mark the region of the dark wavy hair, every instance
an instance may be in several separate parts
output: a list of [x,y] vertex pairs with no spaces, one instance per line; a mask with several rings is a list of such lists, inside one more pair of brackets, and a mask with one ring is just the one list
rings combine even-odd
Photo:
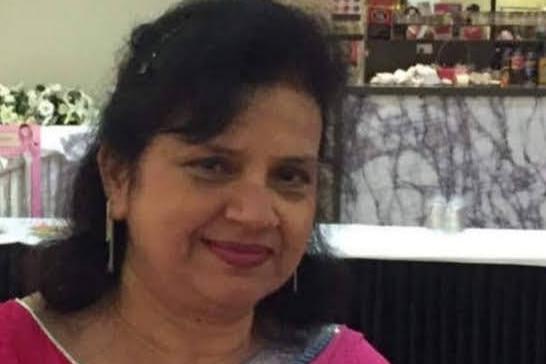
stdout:
[[[156,20],[133,29],[126,56],[120,66],[115,89],[103,111],[100,126],[75,176],[69,209],[70,237],[41,246],[37,250],[39,276],[34,286],[44,297],[50,307],[60,312],[76,311],[92,304],[118,285],[127,242],[125,222],[115,223],[115,268],[113,274],[106,274],[107,252],[104,233],[106,201],[97,163],[98,148],[104,147],[115,156],[116,160],[134,174],[142,152],[154,137],[161,133],[179,133],[189,142],[200,143],[218,135],[229,125],[256,88],[275,84],[280,82],[289,84],[313,97],[322,111],[323,131],[320,155],[324,158],[324,144],[334,110],[342,95],[346,79],[345,68],[336,44],[330,39],[326,22],[295,8],[268,0],[202,0],[184,2],[170,9]],[[257,304],[256,318],[263,335],[287,339],[287,333],[343,318],[344,301],[341,286],[340,267],[315,229],[309,247],[298,268],[299,291],[294,294],[291,281]]]

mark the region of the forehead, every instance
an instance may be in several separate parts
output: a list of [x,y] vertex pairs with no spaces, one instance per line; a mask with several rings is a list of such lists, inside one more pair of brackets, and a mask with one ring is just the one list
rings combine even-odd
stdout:
[[[305,155],[309,157],[318,158],[322,134],[322,117],[321,108],[311,95],[294,86],[280,83],[269,86],[264,86],[249,92],[243,100],[240,108],[233,117],[229,117],[226,127],[219,133],[213,132],[210,137],[192,139],[192,131],[198,134],[200,128],[208,128],[205,118],[205,125],[199,123],[197,118],[190,128],[183,127],[186,119],[182,113],[171,120],[172,124],[169,129],[153,138],[151,144],[158,146],[168,154],[178,149],[181,153],[202,150],[201,146],[215,146],[217,150],[225,148],[245,154],[253,154],[266,153],[268,158],[282,158],[286,156],[300,156]],[[161,148],[162,143],[157,140],[167,141]],[[163,139],[169,135],[175,138]],[[173,144],[166,140],[178,141]]]
[[260,136],[271,141],[291,140],[298,139],[304,144],[308,142],[319,142],[322,129],[322,117],[320,108],[312,96],[292,86],[281,84],[260,88],[254,91],[249,97],[245,106],[226,130],[215,139],[227,141],[231,139],[242,139]]

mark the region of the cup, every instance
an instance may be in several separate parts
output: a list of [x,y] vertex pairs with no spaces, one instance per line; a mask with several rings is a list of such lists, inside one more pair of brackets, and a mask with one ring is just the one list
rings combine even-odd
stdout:
[[464,211],[465,203],[464,199],[460,196],[454,196],[448,201],[445,211],[444,230],[447,232],[459,232],[464,230]]
[[437,230],[441,230],[444,228],[444,224],[446,207],[446,200],[443,195],[437,194],[430,199],[427,203],[426,216],[425,226],[431,229]]

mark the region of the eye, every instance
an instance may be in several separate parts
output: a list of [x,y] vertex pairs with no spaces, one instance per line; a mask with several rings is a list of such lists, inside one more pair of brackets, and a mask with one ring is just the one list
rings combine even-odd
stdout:
[[200,158],[189,162],[185,164],[191,168],[192,173],[199,178],[213,181],[229,179],[237,172],[235,164],[227,158],[222,156],[209,156],[211,157]]
[[272,173],[275,185],[283,189],[292,191],[301,190],[313,183],[313,177],[310,172],[309,172],[303,168],[296,166],[280,166]]

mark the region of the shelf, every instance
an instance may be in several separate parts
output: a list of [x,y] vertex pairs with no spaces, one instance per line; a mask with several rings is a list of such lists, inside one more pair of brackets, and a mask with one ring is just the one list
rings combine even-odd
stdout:
[[487,86],[468,86],[464,87],[458,86],[400,86],[366,85],[364,86],[347,86],[347,93],[360,96],[377,95],[396,95],[435,96],[469,96],[527,97],[546,97],[546,87],[511,86],[507,87]]
[[450,26],[464,27],[468,26],[477,27],[518,27],[533,28],[537,28],[540,26],[536,24],[525,24],[527,25],[512,23],[470,23],[463,21],[446,22],[422,21],[393,21],[390,25],[396,26],[399,25],[419,25],[435,27]]
[[364,34],[334,34],[333,37],[337,40],[364,40],[365,37]]
[[332,20],[337,21],[359,21],[362,17],[362,15],[360,14],[344,14],[332,13],[334,14],[330,14]]
[[465,43],[476,43],[480,42],[489,43],[497,45],[501,45],[508,46],[519,44],[528,44],[545,43],[546,39],[542,38],[530,39],[506,40],[484,39],[471,39],[454,38],[450,39],[367,39],[367,42],[382,43],[413,43],[417,44],[424,43],[435,43],[439,44],[455,42],[456,43],[460,42]]

